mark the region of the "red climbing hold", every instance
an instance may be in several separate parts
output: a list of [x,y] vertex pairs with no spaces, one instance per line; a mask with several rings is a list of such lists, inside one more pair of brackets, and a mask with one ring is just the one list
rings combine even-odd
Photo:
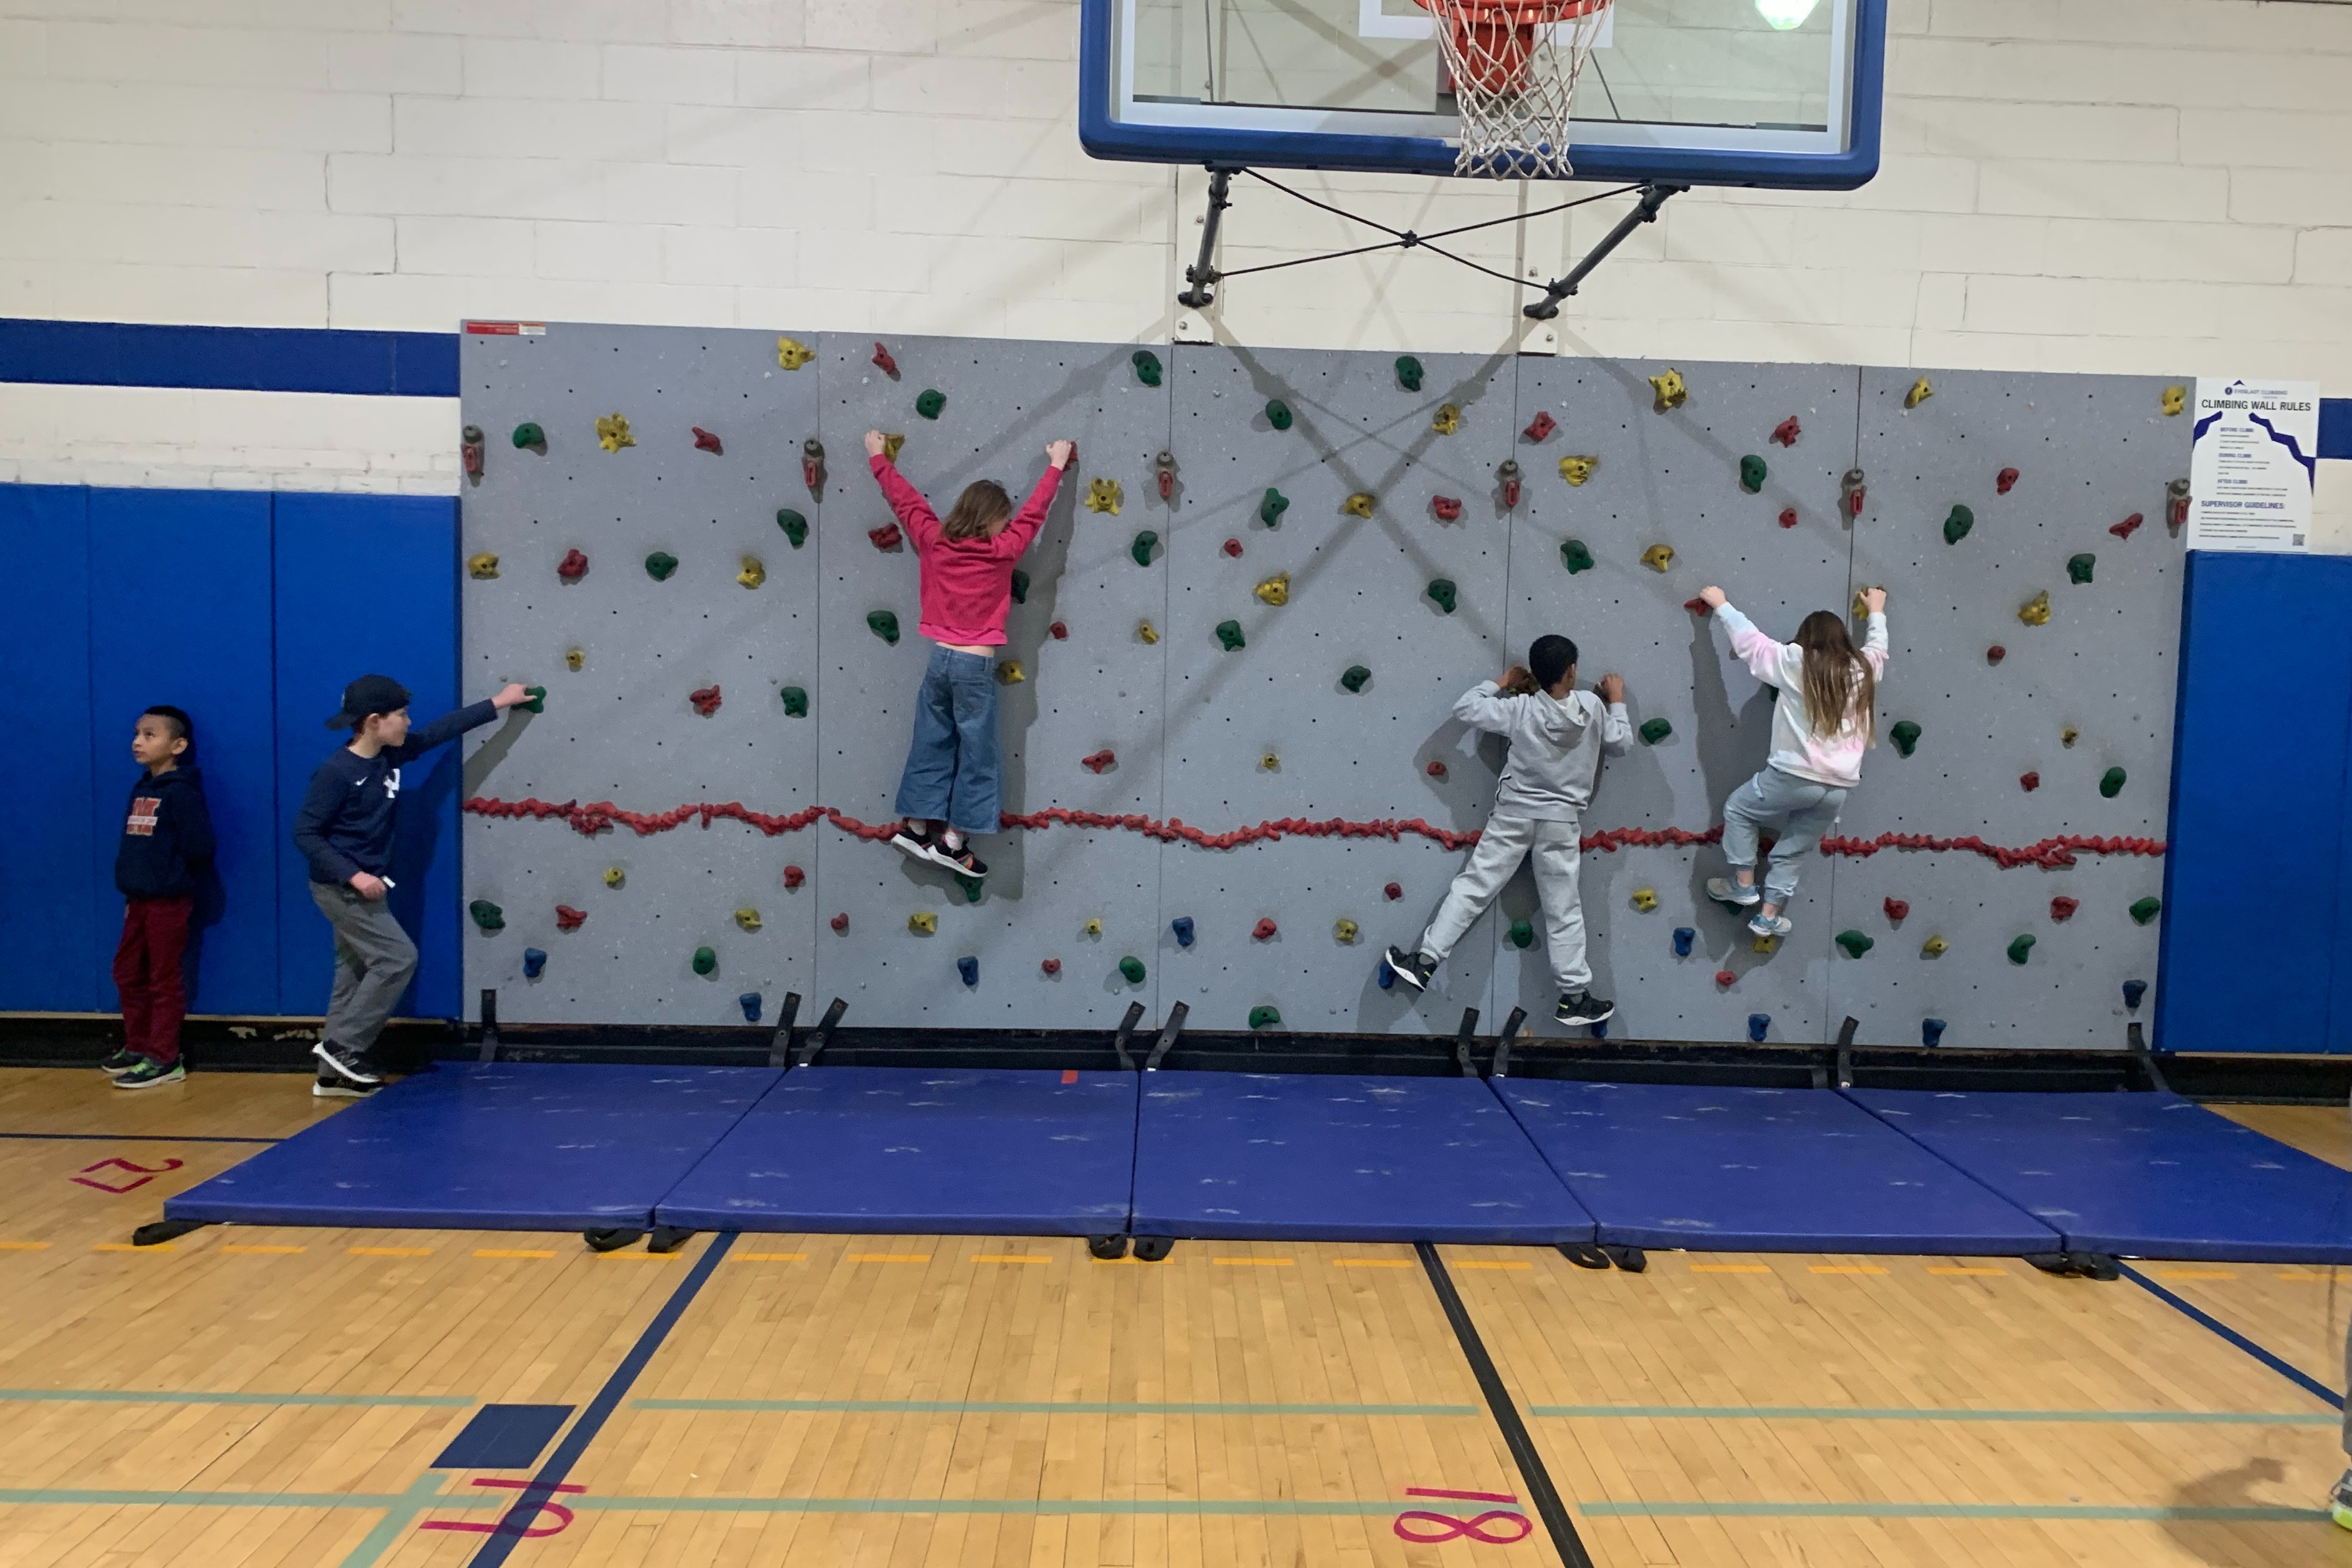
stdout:
[[1239,558],[1244,552],[1244,548],[1237,538],[1229,538],[1222,547],[1224,553],[1229,557]]
[[1792,446],[1801,434],[1800,421],[1793,415],[1785,419],[1772,430],[1769,440],[1786,446]]
[[2005,496],[2011,491],[2020,477],[2019,470],[2013,467],[2006,467],[1999,471],[1996,480],[1997,494]]
[[1116,762],[1115,753],[1109,749],[1104,749],[1082,758],[1081,765],[1098,775]]
[[1785,529],[1796,527],[1799,521],[1799,514],[1793,507],[1783,509],[1780,514],[1778,519],[1779,526]]
[[2041,780],[2038,772],[2029,770],[2020,776],[2019,782],[2021,789],[2029,793],[2038,789]]
[[1548,412],[1539,411],[1522,434],[1530,443],[1540,443],[1557,429],[1557,423]]
[[567,581],[575,580],[584,575],[589,564],[588,557],[576,548],[569,549],[557,567],[558,577]]
[[877,340],[871,361],[887,376],[895,380],[899,375],[898,367],[893,357],[883,343]]
[[1998,644],[1988,646],[1986,656],[1988,664],[1997,665],[2005,658],[2006,651],[2004,646]]
[[2189,516],[2191,499],[2184,482],[2176,480],[2168,487],[2168,527],[2177,531],[2184,527]]
[[1695,598],[1684,601],[1684,609],[1703,617],[1708,616],[1711,609],[1703,598]]
[[898,525],[894,522],[867,531],[869,539],[878,550],[887,552],[898,549],[902,542],[902,535]]
[[560,903],[554,909],[558,929],[563,931],[574,930],[583,925],[587,917],[586,912]]
[[2144,523],[2143,514],[2134,513],[2117,524],[2110,527],[2107,531],[2120,539],[2126,539]]
[[1049,633],[1055,640],[1066,640],[1069,634],[1066,623],[1056,621],[1049,624]]
[[1041,971],[1047,976],[1058,975],[1061,969],[1061,961],[1055,957],[1047,957],[1041,962]]
[[1728,988],[1736,984],[1738,976],[1733,971],[1726,969],[1717,971],[1714,977],[1715,983],[1719,987]]
[[2063,922],[2070,918],[2079,907],[2079,901],[2073,897],[2063,895],[2053,896],[2050,908],[2051,916],[2053,921]]
[[1254,938],[1260,941],[1271,939],[1277,932],[1276,923],[1270,917],[1263,917],[1256,924],[1253,930]]
[[467,425],[461,434],[461,461],[464,472],[469,476],[478,481],[484,473],[485,444],[479,426]]
[[849,915],[845,912],[835,915],[829,922],[832,929],[837,933],[845,933],[849,925]]
[[1883,900],[1883,911],[1890,921],[1899,923],[1907,916],[1910,907],[1906,901],[1889,896]]
[[723,455],[720,439],[717,434],[698,427],[691,427],[695,448],[717,455]]
[[782,884],[789,890],[795,890],[802,886],[805,879],[805,873],[803,868],[789,863],[782,870]]
[[1444,496],[1434,496],[1431,503],[1435,516],[1441,521],[1452,522],[1459,519],[1462,514],[1463,505],[1459,499]]
[[1443,760],[1433,759],[1427,764],[1426,770],[1429,777],[1440,779],[1446,777],[1447,771],[1446,765]]
[[689,695],[688,701],[699,715],[709,717],[721,704],[721,688],[717,683],[709,686],[692,691]]
[[1401,900],[1403,889],[1399,883],[1391,882],[1384,885],[1383,893],[1386,898],[1391,901]]

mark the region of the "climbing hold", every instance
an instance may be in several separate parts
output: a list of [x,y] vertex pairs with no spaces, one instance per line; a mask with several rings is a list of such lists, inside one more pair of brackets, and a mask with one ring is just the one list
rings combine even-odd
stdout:
[[895,522],[867,530],[869,540],[878,551],[888,552],[898,549],[904,540],[900,527]]
[[1118,514],[1123,501],[1123,489],[1115,478],[1096,477],[1089,479],[1087,504],[1089,510],[1098,513]]
[[1856,619],[1865,619],[1869,612],[1869,605],[1867,598],[1867,587],[1857,588],[1850,613]]
[[1270,606],[1279,607],[1286,604],[1289,580],[1287,572],[1283,572],[1261,581],[1254,591],[1255,596]]
[[1041,971],[1048,977],[1056,976],[1060,973],[1062,966],[1058,957],[1048,957],[1041,961]]
[[723,455],[722,444],[719,437],[715,434],[697,426],[690,426],[695,449]]
[[600,445],[607,454],[617,453],[621,448],[635,445],[626,417],[616,413],[611,415],[596,417],[594,424]]
[[1938,1046],[1947,1027],[1946,1019],[1926,1017],[1922,1021],[1922,1045],[1930,1049]]
[[763,921],[755,908],[745,907],[735,910],[732,916],[739,927],[747,932],[756,932],[761,928]]
[[1705,617],[1711,612],[1711,608],[1703,598],[1695,597],[1685,601],[1683,607],[1688,612]]
[[814,350],[807,346],[790,337],[780,335],[777,340],[777,354],[780,367],[788,371],[795,371],[806,364],[814,356]]
[[715,683],[708,686],[691,691],[688,695],[689,703],[701,716],[709,717],[722,703],[721,689],[719,684]]
[[545,951],[535,947],[527,947],[523,954],[523,972],[526,978],[536,979],[541,977],[548,956]]
[[2101,779],[2098,788],[2103,798],[2113,799],[2121,791],[2126,780],[2126,770],[2116,765],[2105,770]]
[[1525,439],[1531,443],[1539,444],[1558,428],[1556,422],[1548,411],[1539,411],[1522,432]]
[[1244,548],[1238,538],[1228,538],[1221,548],[1229,558],[1239,558],[1244,552]]
[[746,1022],[758,1023],[761,1019],[763,1002],[761,994],[758,992],[748,992],[738,995],[738,1002]]
[[1394,363],[1397,378],[1403,390],[1417,392],[1421,390],[1424,372],[1423,365],[1416,358],[1408,355],[1398,358]]
[[2122,983],[2122,991],[2126,1007],[2134,1010],[2140,1005],[2148,985],[2145,980],[2132,979]]
[[1277,431],[1287,430],[1293,423],[1293,415],[1287,405],[1279,400],[1270,400],[1265,406],[1265,415],[1271,427]]
[[1769,1015],[1763,1013],[1752,1013],[1747,1018],[1748,1035],[1751,1042],[1760,1043],[1766,1040],[1769,1027]]
[[2191,502],[2191,483],[2187,477],[2178,477],[2167,482],[2168,512],[2167,520],[2168,528],[2177,530],[2185,526]]
[[1737,983],[1738,976],[1735,972],[1728,969],[1716,971],[1714,981],[1719,988],[1727,988]]
[[1773,952],[1777,945],[1778,938],[1772,936],[1758,935],[1752,938],[1751,949],[1758,954],[1769,955]]
[[1593,455],[1565,455],[1559,460],[1559,471],[1565,481],[1572,486],[1580,486],[1587,483],[1598,467],[1600,459]]
[[1245,646],[1245,639],[1238,621],[1227,620],[1217,624],[1213,631],[1224,651],[1238,651]]
[[748,590],[756,590],[763,584],[766,575],[763,563],[755,556],[746,555],[741,558],[741,567],[735,578],[739,584]]
[[915,405],[919,416],[927,420],[936,420],[943,409],[946,400],[945,395],[935,389],[928,389],[918,395]]
[[511,434],[511,443],[516,449],[534,450],[543,455],[546,446],[546,438],[542,427],[535,422],[523,422],[516,425]]
[[1752,494],[1759,492],[1769,475],[1768,465],[1762,455],[1743,455],[1738,463],[1738,482],[1742,489]]
[[1874,946],[1874,939],[1859,930],[1850,929],[1840,933],[1834,937],[1835,944],[1851,958],[1859,959]]
[[1159,542],[1159,536],[1152,530],[1144,530],[1138,533],[1131,543],[1129,554],[1139,566],[1149,567],[1151,562],[1152,552]]
[[2076,584],[2085,584],[2093,581],[2095,558],[2093,554],[2085,552],[2076,554],[2069,558],[2067,568],[2070,581]]
[[2028,793],[2038,789],[2041,782],[2038,771],[2029,770],[2020,776],[2019,782],[2021,789]]
[[1864,508],[1866,498],[1866,482],[1864,469],[1857,467],[1846,470],[1841,478],[1841,494],[1843,504],[1849,516],[1859,517]]
[[845,933],[849,927],[849,916],[845,911],[833,915],[828,923],[833,930],[837,933]]
[[1254,1030],[1276,1026],[1281,1023],[1281,1017],[1277,1009],[1270,1005],[1260,1005],[1252,1007],[1247,1016],[1248,1027]]
[[467,424],[461,432],[461,464],[463,470],[470,479],[478,484],[483,473],[485,455],[485,435],[478,425]]
[[2050,621],[2051,610],[2049,593],[2044,590],[2022,606],[2018,612],[2018,618],[2022,623],[2038,626],[2046,624]]
[[1655,716],[1646,720],[1639,727],[1638,734],[1644,744],[1654,746],[1673,733],[1671,722],[1663,716]]
[[935,912],[919,911],[909,915],[907,925],[910,932],[924,935],[934,935],[937,929],[937,915]]
[[1932,935],[1922,944],[1922,957],[1932,958],[1939,957],[1948,950],[1948,943],[1938,934]]
[[1514,459],[1506,459],[1497,465],[1496,473],[1506,510],[1515,509],[1518,503],[1522,474],[1518,464]]
[[891,379],[896,380],[899,373],[897,362],[885,345],[877,340],[871,362]]
[[1269,940],[1277,934],[1276,923],[1270,917],[1262,917],[1256,922],[1252,934],[1254,938],[1260,941]]
[[1403,891],[1401,884],[1392,881],[1383,886],[1383,896],[1391,901],[1401,900]]
[[1997,643],[1987,647],[1986,658],[1989,664],[1997,665],[2006,657],[2006,648]]
[[2136,512],[2116,524],[2110,526],[2106,531],[2120,539],[2127,540],[2131,536],[2144,522],[2143,515]]
[[1631,896],[1632,906],[1638,912],[1646,913],[1654,912],[1658,906],[1658,898],[1654,889],[1647,887],[1634,889]]
[[1146,970],[1142,962],[1135,956],[1128,956],[1119,960],[1118,967],[1122,977],[1130,984],[1141,984],[1145,977]]
[[1443,760],[1433,758],[1426,766],[1425,772],[1430,778],[1442,779],[1447,777],[1447,766]]
[[625,873],[623,868],[616,865],[608,867],[603,874],[603,879],[608,888],[617,889],[624,885],[625,879]]
[[1906,394],[1904,402],[1906,411],[1916,408],[1934,394],[1934,389],[1927,377],[1923,376],[1916,380]]
[[1160,638],[1156,629],[1150,621],[1146,620],[1139,622],[1137,629],[1137,637],[1147,645],[1156,644]]
[[713,973],[717,967],[717,956],[713,948],[704,946],[695,949],[690,961],[690,966],[694,973],[698,976],[707,977]]
[[994,676],[1000,685],[1008,685],[1023,683],[1026,678],[1019,660],[1005,660],[997,662]]
[[2006,950],[2009,960],[2012,965],[2024,965],[2037,939],[2032,934],[2021,934],[2011,940]]
[[1102,924],[1099,918],[1089,918],[1082,923],[1082,932],[1089,937],[1100,937]]
[[802,467],[804,483],[813,494],[820,492],[826,479],[825,454],[822,441],[815,437],[808,437],[803,442]]
[[1457,521],[1462,515],[1463,504],[1458,498],[1443,496],[1432,496],[1432,509],[1437,519],[1445,522]]
[[1532,925],[1528,920],[1521,919],[1511,923],[1507,933],[1509,941],[1517,948],[1524,950],[1531,946],[1534,936]]
[[1140,383],[1150,387],[1157,387],[1161,384],[1162,366],[1157,355],[1149,350],[1138,350],[1130,357],[1130,362]]
[[1425,591],[1426,595],[1441,607],[1444,613],[1451,614],[1456,611],[1456,585],[1449,580],[1438,579],[1431,581]]
[[1776,426],[1769,436],[1770,442],[1791,447],[1801,434],[1800,423],[1796,416],[1792,415],[1786,418]]
[[1164,449],[1158,453],[1154,460],[1154,467],[1158,492],[1163,501],[1171,500],[1175,481],[1175,460],[1171,452]]
[[1343,503],[1340,509],[1343,514],[1369,519],[1373,515],[1374,498],[1370,492],[1356,492],[1349,495]]
[[1643,551],[1640,559],[1643,564],[1654,570],[1663,573],[1670,569],[1675,554],[1673,548],[1662,543],[1653,545]]
[[1907,758],[1912,755],[1922,732],[1919,725],[1911,720],[1902,720],[1894,725],[1890,731],[1890,737],[1899,755]]
[[967,987],[976,987],[979,976],[979,961],[973,955],[957,957],[956,966],[961,978]]
[[1677,956],[1690,956],[1696,937],[1696,929],[1688,927],[1679,927],[1675,929],[1672,935],[1673,949]]
[[494,933],[504,928],[505,923],[500,906],[487,900],[477,899],[468,904],[468,912],[475,924],[485,934]]
[[1344,689],[1351,693],[1360,693],[1372,674],[1368,667],[1360,665],[1351,665],[1341,674],[1340,683]]
[[800,549],[804,544],[809,527],[803,515],[789,508],[780,508],[776,515],[777,525],[785,534],[793,549]]
[[1360,929],[1355,921],[1342,917],[1334,922],[1334,939],[1343,944],[1353,944],[1358,938]]
[[899,639],[899,624],[895,613],[887,611],[869,612],[866,618],[869,630],[894,646]]
[[1195,937],[1195,923],[1190,916],[1181,916],[1171,919],[1171,929],[1180,947],[1190,948],[1193,944]]
[[1010,590],[1013,602],[1025,604],[1031,582],[1029,576],[1025,571],[1015,569],[1011,576]]
[[583,924],[587,917],[586,912],[568,905],[558,904],[554,910],[557,927],[561,931],[573,931]]
[[1106,748],[1081,758],[1081,766],[1098,775],[1116,763],[1116,756],[1112,750]]
[[1067,640],[1068,631],[1065,622],[1055,621],[1049,623],[1048,633],[1054,640]]
[[2020,477],[2019,470],[2013,467],[2003,467],[1996,476],[1996,494],[2004,496],[2009,494]]
[[1943,536],[1948,546],[1957,544],[1972,530],[1974,520],[1972,510],[1964,505],[1955,504],[1943,525]]
[[656,581],[666,580],[678,566],[677,558],[664,551],[656,551],[646,558],[644,566],[647,575]]
[[782,876],[782,883],[787,890],[796,890],[803,884],[806,874],[803,868],[793,864],[788,864],[783,867]]
[[536,714],[544,712],[545,687],[537,685],[528,685],[524,688],[528,695],[527,701],[516,706],[528,712]]
[[1883,900],[1883,911],[1890,922],[1898,923],[1906,918],[1910,909],[1908,902],[1889,896]]
[[884,448],[884,456],[886,460],[894,463],[903,447],[906,438],[903,433],[887,433],[883,434]]
[[1446,403],[1440,406],[1432,419],[1432,430],[1439,435],[1450,436],[1457,432],[1461,423],[1462,412],[1457,404]]
[[2079,900],[2063,894],[2052,897],[2050,907],[2051,919],[2055,922],[2065,922],[2075,913],[2079,906]]
[[2162,413],[2166,416],[2177,416],[2185,410],[2186,388],[2179,383],[2164,387],[2161,396],[2160,405]]
[[1258,512],[1261,521],[1270,528],[1278,527],[1283,513],[1290,504],[1288,498],[1281,495],[1278,490],[1269,487],[1265,493]]
[[1677,370],[1670,368],[1662,374],[1647,378],[1654,390],[1654,411],[1662,413],[1682,405],[1687,399],[1687,388]]
[[1571,575],[1594,567],[1596,562],[1588,547],[1580,539],[1570,538],[1563,541],[1560,547],[1560,552],[1564,566]]
[[489,580],[499,578],[499,557],[496,553],[481,552],[468,558],[467,564],[469,575],[476,580]]
[[557,574],[562,580],[575,581],[584,575],[589,567],[589,558],[582,551],[575,548],[568,550],[556,568]]

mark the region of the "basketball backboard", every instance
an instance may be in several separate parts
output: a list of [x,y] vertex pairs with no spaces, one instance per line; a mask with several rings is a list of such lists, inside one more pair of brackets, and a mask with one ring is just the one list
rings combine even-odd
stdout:
[[[1080,138],[1089,154],[1112,160],[1454,174],[1455,122],[1430,15],[1410,0],[1082,0]],[[1570,144],[1577,179],[1850,190],[1877,172],[1886,0],[1618,0],[1578,89]]]

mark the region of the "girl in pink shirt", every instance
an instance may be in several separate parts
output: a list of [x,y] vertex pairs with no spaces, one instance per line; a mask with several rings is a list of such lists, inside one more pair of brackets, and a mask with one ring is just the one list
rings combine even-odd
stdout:
[[884,434],[871,430],[864,435],[871,470],[918,554],[920,565],[920,633],[936,643],[919,691],[911,743],[894,807],[904,819],[891,841],[909,856],[978,879],[988,870],[967,842],[967,835],[997,831],[1000,825],[1001,757],[992,655],[1004,643],[1013,568],[1041,528],[1074,448],[1068,440],[1047,444],[1048,466],[1017,515],[1004,488],[991,479],[968,485],[943,521],[887,457]]

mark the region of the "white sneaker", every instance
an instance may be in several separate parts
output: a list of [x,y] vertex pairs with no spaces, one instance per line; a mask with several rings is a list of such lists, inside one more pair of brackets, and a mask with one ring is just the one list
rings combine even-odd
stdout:
[[1768,937],[1786,937],[1793,929],[1793,922],[1785,915],[1765,915],[1759,913],[1748,922],[1748,929],[1757,936]]
[[1753,885],[1743,887],[1725,878],[1710,878],[1705,885],[1707,895],[1719,902],[1738,907],[1753,906],[1760,902],[1760,894]]

